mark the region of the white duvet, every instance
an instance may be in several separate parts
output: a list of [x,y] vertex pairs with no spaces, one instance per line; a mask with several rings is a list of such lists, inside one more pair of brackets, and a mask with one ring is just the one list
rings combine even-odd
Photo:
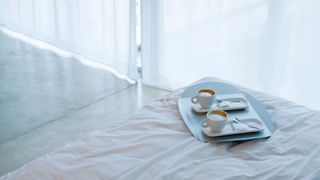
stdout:
[[111,129],[96,131],[57,151],[42,157],[3,177],[1,179],[130,179],[233,179],[239,180],[244,179],[320,179],[320,113],[276,97],[248,90],[242,88],[263,103],[275,121],[276,129],[271,138],[244,142],[219,143],[209,144],[200,142],[192,136],[182,120],[178,111],[177,102],[181,90],[176,91],[169,96],[154,102],[127,118],[122,120],[118,125]]

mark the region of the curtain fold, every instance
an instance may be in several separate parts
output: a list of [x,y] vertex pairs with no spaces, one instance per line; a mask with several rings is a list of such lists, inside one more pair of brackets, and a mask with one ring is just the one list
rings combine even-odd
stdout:
[[61,49],[73,52],[86,58],[93,62],[109,66],[119,73],[134,79],[136,78],[136,62],[135,55],[136,51],[135,38],[135,0],[92,0],[88,1],[84,0],[8,0],[0,0],[0,24],[10,29],[29,36],[36,39],[49,43]]
[[320,1],[314,0],[301,1],[297,0],[240,0],[236,1],[228,0],[142,0],[142,58],[144,83],[155,86],[169,88],[175,88],[180,87],[205,76],[214,76],[238,83],[247,87],[277,95],[306,105],[310,107],[320,109],[318,93],[320,90],[320,86],[316,79],[320,76],[319,70],[320,60],[320,10]]

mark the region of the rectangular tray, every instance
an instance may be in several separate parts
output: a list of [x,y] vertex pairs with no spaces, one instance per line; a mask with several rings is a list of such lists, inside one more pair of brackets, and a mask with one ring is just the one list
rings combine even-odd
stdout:
[[[209,110],[213,110],[217,109],[226,111],[237,110],[241,110],[249,107],[249,101],[245,98],[243,94],[239,93],[233,93],[235,94],[231,94],[217,95],[216,99],[211,107],[207,109],[201,109],[201,106],[198,104],[194,104],[192,105],[193,110],[197,112],[198,113],[205,113],[209,111]],[[229,104],[229,106],[222,106],[220,105],[224,103],[230,100],[234,100],[241,101],[243,105],[239,105],[236,103],[232,107],[232,103]]]
[[[257,132],[262,130],[266,127],[265,126],[262,120],[252,118],[248,118],[246,119],[242,119],[239,121],[246,123],[250,123],[254,122],[259,128],[253,128],[241,123],[237,123],[233,121],[230,119],[228,120],[226,125],[222,131],[218,132],[213,132],[210,127],[202,127],[202,131],[208,136],[213,137],[218,137],[222,136],[233,135],[249,133]],[[204,120],[202,124],[206,123],[207,120]]]

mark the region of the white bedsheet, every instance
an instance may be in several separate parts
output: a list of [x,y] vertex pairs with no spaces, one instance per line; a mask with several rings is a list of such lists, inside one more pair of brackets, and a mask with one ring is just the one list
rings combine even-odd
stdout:
[[208,144],[200,142],[191,135],[181,118],[177,108],[177,100],[182,90],[178,90],[167,97],[154,102],[135,113],[128,118],[124,119],[115,128],[94,132],[57,151],[42,157],[3,177],[0,179],[238,179],[320,179],[320,113],[276,97],[248,90],[243,88],[242,90],[248,92],[262,102],[272,116],[277,128],[273,135],[267,139],[239,142]]

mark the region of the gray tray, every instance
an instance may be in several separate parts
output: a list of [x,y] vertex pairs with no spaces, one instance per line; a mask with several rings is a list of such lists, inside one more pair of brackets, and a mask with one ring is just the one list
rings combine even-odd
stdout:
[[[182,95],[178,102],[179,110],[184,121],[187,126],[191,132],[199,141],[204,142],[220,142],[239,141],[257,139],[270,137],[275,129],[272,120],[270,116],[262,104],[250,95],[246,93],[242,92],[236,87],[226,83],[220,82],[207,82],[194,85],[186,89]],[[237,135],[233,135],[218,137],[209,137],[204,134],[202,130],[201,122],[206,118],[206,114],[200,114],[193,111],[191,107],[191,102],[190,98],[195,95],[198,90],[204,88],[212,88],[216,90],[218,95],[238,93],[243,93],[249,102],[250,103],[250,107],[244,110],[228,111],[228,113],[232,118],[232,116],[243,117],[252,117],[262,119],[265,125],[263,130],[255,133],[241,134]]]

